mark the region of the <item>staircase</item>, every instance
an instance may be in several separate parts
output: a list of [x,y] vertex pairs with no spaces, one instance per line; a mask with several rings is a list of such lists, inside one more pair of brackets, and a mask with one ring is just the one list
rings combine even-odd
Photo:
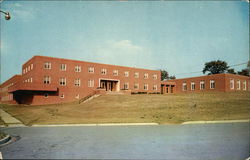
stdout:
[[101,95],[96,93],[98,92],[95,91],[94,92],[88,95],[83,98],[82,97],[79,101],[79,104],[84,103],[88,101],[92,100],[92,99],[100,96]]

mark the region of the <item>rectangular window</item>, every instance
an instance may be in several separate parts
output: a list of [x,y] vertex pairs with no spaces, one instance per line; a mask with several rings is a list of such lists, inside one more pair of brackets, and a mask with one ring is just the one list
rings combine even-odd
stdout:
[[66,84],[66,78],[64,77],[59,79],[59,83],[61,86],[65,86]]
[[244,90],[248,89],[246,87],[246,81],[244,81],[243,84],[243,90]]
[[148,79],[148,73],[145,73],[144,75],[144,79]]
[[139,73],[137,72],[134,73],[134,78],[139,78]]
[[157,90],[157,85],[153,85],[153,90]]
[[240,90],[241,86],[240,84],[240,80],[237,80],[237,90]]
[[153,77],[154,80],[158,79],[157,78],[157,74],[154,74]]
[[191,90],[195,90],[195,83],[193,82],[191,82]]
[[50,76],[44,76],[44,84],[50,84],[51,83],[51,79]]
[[78,94],[76,94],[75,98],[78,99],[80,98],[80,95]]
[[102,75],[106,75],[107,73],[107,69],[101,69],[101,73]]
[[124,89],[127,90],[129,89],[129,83],[124,83]]
[[148,84],[144,84],[144,90],[148,90]]
[[23,74],[25,74],[25,69],[23,69]]
[[33,78],[31,76],[30,80],[31,84],[33,82]]
[[88,69],[88,73],[94,73],[94,67],[89,67]]
[[66,64],[60,64],[60,70],[62,71],[66,71]]
[[205,83],[206,82],[202,81],[200,83],[200,90],[204,90],[205,88]]
[[214,80],[210,80],[210,89],[215,89],[215,81]]
[[75,66],[75,72],[81,72],[81,66]]
[[25,69],[25,73],[29,72],[27,70],[27,66]]
[[33,64],[31,64],[31,71],[33,68]]
[[129,77],[129,71],[125,71],[124,74],[125,77]]
[[134,84],[134,89],[137,90],[139,89],[139,84],[137,83]]
[[76,80],[75,78],[75,84],[74,82],[75,86],[80,86],[81,81],[80,80],[78,77]]
[[88,87],[94,87],[94,80],[88,80]]
[[30,66],[28,66],[28,71],[30,71]]
[[118,70],[113,70],[113,74],[114,76],[118,76]]
[[183,91],[187,91],[187,84],[185,83],[182,84],[183,90]]
[[44,65],[44,69],[51,69],[51,63],[49,62],[45,62]]
[[233,90],[234,88],[234,79],[230,79],[230,89]]

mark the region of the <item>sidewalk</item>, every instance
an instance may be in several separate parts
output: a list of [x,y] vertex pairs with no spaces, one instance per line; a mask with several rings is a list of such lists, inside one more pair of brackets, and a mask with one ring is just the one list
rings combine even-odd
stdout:
[[219,123],[237,123],[246,122],[250,122],[250,119],[246,119],[244,120],[224,120],[210,121],[189,121],[181,123],[185,125],[186,124],[204,124]]
[[9,114],[3,110],[1,108],[0,111],[0,116],[2,120],[3,120],[6,125],[7,123],[7,126],[24,126],[22,122],[13,117]]

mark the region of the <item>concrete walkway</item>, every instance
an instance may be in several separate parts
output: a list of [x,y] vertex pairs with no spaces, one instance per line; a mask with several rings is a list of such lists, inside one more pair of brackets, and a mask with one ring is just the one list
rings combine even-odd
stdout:
[[9,114],[3,110],[1,108],[0,111],[0,116],[1,118],[4,122],[6,124],[9,126],[24,126],[22,122],[17,119],[13,117]]
[[237,123],[246,122],[250,122],[250,119],[247,119],[243,120],[224,120],[210,121],[190,121],[184,122],[181,124],[204,124],[219,123]]

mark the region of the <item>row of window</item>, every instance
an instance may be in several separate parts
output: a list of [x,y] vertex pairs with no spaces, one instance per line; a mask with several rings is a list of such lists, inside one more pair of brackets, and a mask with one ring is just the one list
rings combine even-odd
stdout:
[[[46,92],[44,95],[45,98],[48,98],[49,96],[48,92],[47,94]],[[60,94],[60,98],[65,98],[65,95],[64,94]],[[75,98],[78,99],[80,98],[80,95],[78,94],[76,94]]]
[[[45,62],[44,65],[44,69],[51,69],[51,63],[49,62]],[[66,67],[67,68],[66,64],[60,64],[60,70],[62,71],[66,71]],[[107,73],[107,69],[103,68],[102,68],[100,72],[102,75],[106,75]],[[75,66],[75,72],[81,72],[81,66],[77,66],[79,65]],[[88,73],[94,73],[95,69],[94,71],[94,67],[89,67],[88,69]],[[113,74],[114,76],[118,76],[119,74],[118,70],[113,70]],[[149,78],[149,74],[148,73],[144,73],[144,79],[148,79]],[[129,71],[125,71],[124,74],[125,77],[129,77]],[[139,78],[139,72],[135,72],[134,75],[135,78]],[[155,79],[157,79],[157,74],[153,74],[152,78]]]
[[[59,85],[64,86],[66,86],[66,78],[64,77],[60,78],[59,79]],[[44,84],[49,84],[51,83],[51,79],[50,76],[44,76]],[[79,86],[81,85],[81,81],[80,78],[78,78],[74,80],[74,84],[75,86]],[[88,87],[94,87],[94,80],[88,80]],[[127,82],[125,83],[124,84],[124,89],[127,89],[125,90],[129,89],[129,83]],[[134,89],[139,89],[139,83],[135,83],[134,85]],[[143,88],[144,90],[148,90],[148,84],[144,84]],[[153,85],[153,90],[157,90],[157,85]]]
[[26,68],[23,69],[23,74],[24,74],[32,70],[33,70],[33,64],[28,65]]
[[[210,80],[210,89],[215,89],[215,82],[214,80]],[[200,81],[200,90],[204,90],[205,88],[205,81]],[[240,90],[241,88],[241,81],[239,80],[237,80],[236,90]],[[230,89],[233,90],[234,88],[234,79],[230,79]],[[193,92],[196,88],[196,86],[195,82],[191,82],[191,88],[190,88]],[[182,90],[185,91],[187,91],[187,84],[185,81],[182,86]],[[246,88],[246,81],[243,81],[243,90],[246,90],[247,86]]]
[[[241,81],[239,80],[237,80],[236,83],[236,90],[240,90],[241,88]],[[235,89],[234,86],[234,79],[230,79],[230,89],[233,90]],[[243,81],[243,90],[246,90],[246,85],[247,87],[246,81]]]
[[[215,81],[214,80],[210,80],[210,89],[215,89]],[[204,90],[205,88],[205,81],[200,81],[200,90]],[[185,81],[182,85],[182,89],[183,91],[187,91],[187,84]],[[193,92],[196,88],[196,86],[195,82],[191,82],[191,89]]]

